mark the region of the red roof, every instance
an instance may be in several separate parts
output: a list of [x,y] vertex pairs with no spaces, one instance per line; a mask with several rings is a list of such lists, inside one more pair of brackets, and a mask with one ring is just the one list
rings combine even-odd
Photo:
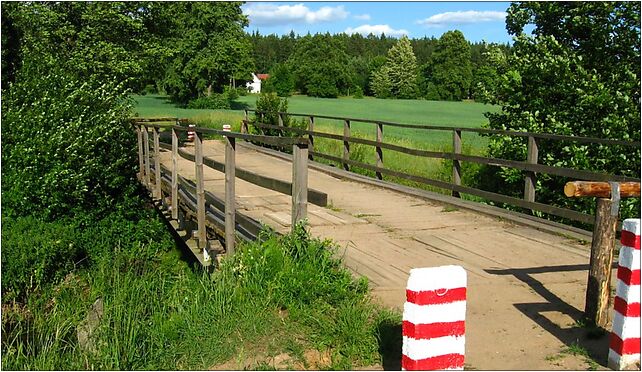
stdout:
[[269,78],[269,74],[256,74],[257,77],[261,80],[265,80]]

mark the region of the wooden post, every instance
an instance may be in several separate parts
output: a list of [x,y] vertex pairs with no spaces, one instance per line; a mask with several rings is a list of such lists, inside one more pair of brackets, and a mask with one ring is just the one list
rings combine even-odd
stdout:
[[[611,196],[611,185],[607,182],[574,181],[572,182],[567,182],[564,188],[564,192],[567,197],[578,197],[589,196],[607,198]],[[620,198],[636,197],[640,197],[641,187],[639,182],[620,182],[619,184]]]
[[235,138],[226,136],[225,163],[225,237],[226,255],[230,256],[234,254],[235,246],[235,164]]
[[204,261],[209,261],[209,254],[207,244],[207,239],[205,221],[205,196],[204,187],[203,164],[203,133],[196,131],[194,136],[195,152],[195,165],[197,197],[197,225],[198,232],[197,236],[199,248],[203,250]]
[[346,171],[349,171],[349,166],[347,162],[348,159],[349,161],[350,151],[350,145],[348,139],[349,141],[350,135],[350,121],[345,119],[344,124],[344,134],[343,138],[344,142],[343,160],[343,166]]
[[178,173],[177,169],[178,155],[178,138],[177,131],[172,127],[172,188],[171,205],[171,209],[172,219],[178,220]]
[[249,132],[248,127],[249,114],[248,116],[248,109],[244,110],[244,117],[242,123],[241,129],[241,133],[246,134],[250,133]]
[[[461,164],[459,160],[453,158],[452,175],[452,180],[453,184],[457,185],[461,185]],[[457,129],[453,129],[453,155],[457,154],[461,154],[461,130]],[[459,191],[452,191],[452,196],[459,198],[460,196]]]
[[[376,153],[377,157],[376,166],[380,168],[383,168],[384,163],[383,162],[383,154],[381,146],[377,146],[376,149]],[[376,126],[376,141],[378,144],[382,143],[383,137],[383,124],[381,123],[377,123]],[[383,178],[381,173],[376,171],[376,175],[377,179],[382,180]]]
[[602,198],[597,199],[594,229],[592,239],[590,263],[588,278],[584,315],[587,320],[598,326],[606,328],[609,319],[611,283],[611,269],[614,253],[616,226],[618,222],[618,218],[617,207],[619,203],[619,197],[610,199]]
[[[531,202],[535,202],[535,194],[536,176],[535,172],[526,171],[525,175],[524,200]],[[527,163],[532,164],[538,164],[538,145],[536,140],[533,136],[529,136],[528,138],[527,159]]]
[[308,169],[307,165],[308,159],[308,146],[305,144],[293,145],[293,157],[292,180],[292,230],[297,223],[307,217],[307,204],[308,182]]
[[144,159],[143,140],[142,127],[139,125],[137,125],[136,128],[138,144],[138,151],[139,167],[138,178],[141,182],[144,178]]
[[143,133],[144,149],[145,165],[144,182],[146,187],[149,188],[150,182],[151,184],[150,177],[150,158],[149,139],[149,135],[148,130],[146,126],[143,126],[144,130]]
[[153,126],[154,153],[155,169],[155,182],[154,197],[162,201],[161,179],[160,158],[159,132],[159,128]]
[[[314,160],[312,153],[314,150],[314,138],[313,134],[310,133],[308,136],[309,140],[309,152],[308,159],[312,161]],[[313,116],[309,116],[309,130],[310,132],[314,131],[314,118]]]
[[279,112],[277,113],[278,117],[278,126],[284,126],[284,122],[283,117],[281,112]]

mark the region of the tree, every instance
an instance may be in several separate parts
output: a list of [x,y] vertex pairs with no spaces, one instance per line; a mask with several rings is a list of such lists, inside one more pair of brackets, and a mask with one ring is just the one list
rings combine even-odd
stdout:
[[287,64],[283,63],[278,63],[273,67],[265,84],[264,88],[265,92],[274,92],[281,97],[287,97],[291,95],[295,88],[295,84],[294,77]]
[[177,2],[166,4],[172,8],[175,15],[175,32],[171,44],[175,52],[166,60],[168,65],[163,85],[168,94],[178,102],[184,103],[199,96],[208,95],[214,92],[221,92],[231,79],[249,79],[254,68],[249,40],[243,29],[249,23],[240,8],[241,3],[227,2]]
[[341,94],[346,94],[353,85],[352,81],[354,73],[351,68],[348,56],[342,43],[328,34],[317,34],[313,36],[308,35],[298,40],[295,51],[288,61],[289,66],[295,77],[296,87],[301,93],[317,97],[334,98]]
[[[503,105],[501,113],[487,114],[490,128],[532,132],[539,132],[640,141],[640,2],[530,3],[513,3],[508,10],[507,28],[515,37],[513,50],[491,103]],[[543,141],[539,145],[540,163],[552,165],[639,177],[640,151],[627,148]],[[593,201],[568,200],[561,192],[566,178],[540,175],[536,186],[538,201],[593,213]],[[489,155],[509,159],[526,159],[526,144],[499,137],[492,137],[489,144]],[[496,169],[491,176],[504,180],[505,192],[519,195],[523,185],[515,171]],[[639,202],[629,198],[623,205],[624,216],[639,208]],[[523,33],[524,26],[530,23],[535,25],[532,37]]]
[[439,99],[446,100],[461,100],[469,97],[469,90],[472,80],[472,72],[470,48],[469,44],[465,39],[463,34],[458,30],[446,32],[441,36],[431,59],[425,67],[424,72],[428,74],[424,76],[426,80],[434,85]]
[[409,99],[416,98],[418,92],[417,81],[417,65],[410,41],[405,35],[397,43],[392,46],[388,52],[385,65],[373,73],[376,75],[372,78],[373,89],[378,98],[384,98],[388,96],[403,99]]
[[478,65],[473,72],[473,78],[471,88],[471,94],[475,101],[487,103],[492,100],[493,94],[497,91],[497,87],[499,83],[500,77],[508,68],[507,61],[507,57],[500,46],[496,44],[484,44]]

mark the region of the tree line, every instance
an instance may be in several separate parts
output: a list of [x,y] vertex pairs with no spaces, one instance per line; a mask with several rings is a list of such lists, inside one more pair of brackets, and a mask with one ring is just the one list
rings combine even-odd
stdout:
[[300,36],[291,32],[287,35],[261,35],[257,30],[250,35],[254,61],[257,71],[271,74],[265,86],[268,91],[273,91],[282,96],[288,96],[295,92],[320,97],[336,97],[342,95],[360,97],[364,95],[386,98],[447,100],[484,99],[489,88],[497,85],[496,59],[506,57],[510,52],[510,46],[506,44],[468,42],[459,30],[445,32],[440,38],[428,37],[417,39],[387,37],[384,33],[379,36],[341,33],[332,35],[328,33]]

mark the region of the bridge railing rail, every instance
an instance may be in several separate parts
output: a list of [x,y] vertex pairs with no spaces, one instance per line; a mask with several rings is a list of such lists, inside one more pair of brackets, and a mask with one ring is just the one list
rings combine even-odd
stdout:
[[[132,122],[137,134],[138,146],[139,180],[150,189],[155,199],[163,200],[163,180],[171,184],[169,193],[172,219],[179,220],[179,202],[196,217],[198,246],[204,250],[204,256],[209,257],[208,247],[206,219],[215,220],[208,211],[213,207],[224,214],[224,235],[226,254],[233,254],[238,226],[236,221],[238,214],[235,201],[235,180],[239,171],[238,177],[260,186],[291,195],[292,199],[292,227],[307,217],[307,204],[309,194],[313,203],[324,206],[327,204],[327,195],[316,190],[309,189],[307,168],[309,142],[307,138],[263,136],[192,126],[187,127],[188,120],[175,118],[133,118]],[[293,163],[291,183],[256,174],[236,167],[236,140],[243,140],[275,146],[293,146]],[[204,165],[225,173],[225,199],[218,202],[214,195],[205,191],[203,171]],[[225,151],[224,164],[203,156],[203,138],[205,134],[221,136],[225,142]],[[178,156],[195,163],[195,186],[178,174]],[[179,147],[179,132],[194,132],[194,150],[192,154]],[[170,172],[160,164],[160,149],[171,150],[172,167]],[[160,130],[171,130],[171,146],[160,142]],[[255,227],[248,227],[246,223],[244,228],[256,231]],[[153,137],[150,141],[150,131]],[[150,181],[153,175],[154,182]]]
[[[640,149],[640,142],[588,137],[498,130],[491,129],[408,124],[357,118],[282,112],[278,113],[278,125],[264,123],[264,113],[256,110],[246,109],[241,129],[243,133],[249,133],[249,125],[263,129],[276,129],[302,136],[307,136],[309,140],[309,156],[311,161],[316,157],[332,161],[342,165],[345,170],[350,170],[351,166],[360,168],[374,172],[377,179],[382,180],[384,175],[400,178],[451,191],[452,196],[458,197],[463,193],[496,202],[545,213],[588,224],[594,224],[594,217],[588,214],[536,201],[535,187],[538,173],[564,177],[575,180],[582,180],[628,182],[640,182],[640,178],[541,164],[539,162],[538,144],[543,140],[562,141],[609,146],[622,146],[626,148]],[[507,195],[463,185],[461,166],[463,162],[516,169],[524,172],[524,189],[522,198]],[[527,138],[527,159],[523,161],[462,154],[462,136],[464,132],[486,135],[494,135]],[[452,176],[450,182],[411,174],[385,167],[383,149],[420,157],[435,159],[446,159],[452,161]],[[408,128],[417,130],[449,132],[452,134],[452,151],[430,151],[384,142],[384,127]],[[361,144],[374,148],[377,164],[373,165],[350,159],[350,144]],[[343,142],[343,153],[341,157],[320,152],[315,149],[315,138],[323,138]],[[322,132],[315,129],[315,119],[329,119],[343,122],[343,135]],[[375,128],[375,141],[351,136],[351,125],[356,122],[370,124]],[[308,119],[307,129],[284,126],[286,117],[302,117]],[[259,119],[255,122],[250,122],[248,113],[254,113]]]

